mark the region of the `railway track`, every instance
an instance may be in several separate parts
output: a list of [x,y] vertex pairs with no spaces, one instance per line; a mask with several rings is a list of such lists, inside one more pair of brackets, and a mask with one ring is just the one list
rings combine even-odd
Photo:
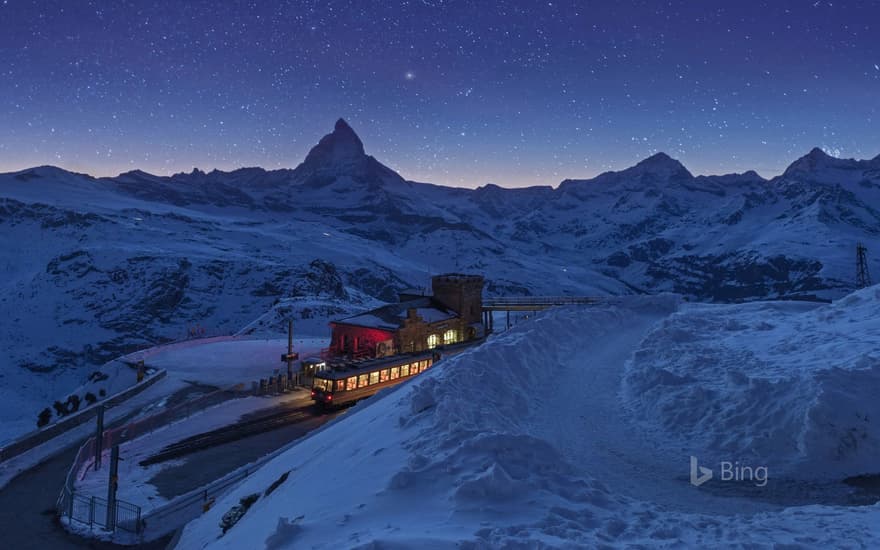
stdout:
[[181,457],[195,452],[241,439],[283,427],[297,422],[301,422],[322,415],[311,405],[255,418],[192,436],[166,446],[157,453],[139,462],[142,467]]

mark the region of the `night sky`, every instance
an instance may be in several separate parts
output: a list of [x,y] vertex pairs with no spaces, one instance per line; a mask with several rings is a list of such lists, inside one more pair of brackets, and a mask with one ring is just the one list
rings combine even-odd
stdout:
[[694,174],[754,170],[771,177],[815,145],[843,157],[870,158],[880,153],[880,3],[869,1],[672,1],[539,2],[426,0],[405,2],[341,1],[246,2],[242,1],[52,1],[0,0],[0,172],[48,163],[100,176],[138,168],[161,175],[201,168],[233,169],[242,166],[295,167],[338,117],[344,117],[363,139],[368,152],[409,179],[472,187],[491,182],[506,186],[547,184],[626,167],[660,150],[680,159]]

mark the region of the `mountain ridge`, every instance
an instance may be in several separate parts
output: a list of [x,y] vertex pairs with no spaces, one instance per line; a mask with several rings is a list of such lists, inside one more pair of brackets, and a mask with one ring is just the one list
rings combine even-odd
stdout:
[[121,173],[116,176],[95,177],[88,174],[71,171],[59,166],[43,165],[0,174],[16,176],[22,174],[30,174],[41,177],[59,172],[74,176],[83,176],[98,180],[115,181],[128,177],[147,178],[159,181],[172,182],[208,177],[218,178],[246,173],[289,175],[295,178],[306,178],[319,174],[336,174],[359,170],[371,175],[378,174],[409,183],[429,185],[451,189],[465,189],[498,188],[504,190],[551,187],[555,191],[579,182],[601,182],[619,175],[626,177],[636,174],[655,176],[667,179],[671,176],[689,179],[703,179],[723,181],[735,181],[741,179],[760,179],[767,182],[772,182],[780,178],[817,170],[828,166],[836,168],[880,164],[880,154],[871,159],[841,159],[829,155],[818,146],[792,162],[781,174],[768,179],[751,169],[741,173],[721,174],[700,174],[695,176],[679,161],[663,152],[659,152],[643,159],[632,166],[618,170],[607,171],[590,178],[564,178],[556,186],[539,184],[522,187],[507,187],[494,183],[487,183],[474,188],[464,188],[432,183],[408,180],[367,153],[359,136],[343,118],[338,118],[333,131],[323,136],[295,168],[266,169],[258,166],[237,168],[229,171],[216,169],[206,172],[195,167],[190,173],[182,172],[164,176],[137,169]]

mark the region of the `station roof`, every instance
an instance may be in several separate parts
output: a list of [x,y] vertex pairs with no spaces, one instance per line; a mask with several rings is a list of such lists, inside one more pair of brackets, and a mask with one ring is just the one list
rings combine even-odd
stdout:
[[457,314],[441,306],[429,297],[423,297],[415,299],[388,305],[350,317],[333,321],[337,323],[391,331],[399,329],[411,308],[416,310],[417,315],[427,323],[433,323],[456,318]]

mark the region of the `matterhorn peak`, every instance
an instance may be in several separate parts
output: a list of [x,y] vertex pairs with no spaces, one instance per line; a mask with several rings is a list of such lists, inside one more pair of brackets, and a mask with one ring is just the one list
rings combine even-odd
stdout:
[[659,152],[641,161],[633,167],[628,170],[661,175],[684,175],[691,176],[690,172],[677,160],[662,152]]
[[344,119],[340,118],[335,124],[333,132],[324,136],[316,146],[312,148],[305,160],[305,164],[313,166],[320,166],[346,164],[361,160],[366,157],[363,144],[357,135]]

